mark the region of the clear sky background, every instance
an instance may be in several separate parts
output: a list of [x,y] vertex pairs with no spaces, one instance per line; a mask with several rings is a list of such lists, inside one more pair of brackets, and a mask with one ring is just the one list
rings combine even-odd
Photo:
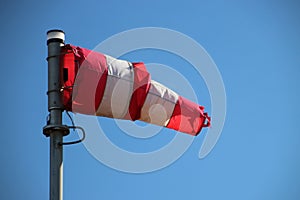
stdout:
[[[47,108],[47,61],[46,31],[53,28],[60,28],[66,32],[66,42],[92,49],[102,41],[115,34],[129,29],[150,26],[168,28],[181,32],[191,37],[203,46],[215,61],[222,75],[227,95],[227,117],[221,137],[213,151],[203,160],[198,160],[198,153],[206,131],[196,138],[186,153],[178,160],[168,167],[155,172],[143,174],[133,174],[116,171],[104,165],[93,157],[82,144],[65,147],[64,154],[64,199],[179,199],[237,199],[251,200],[280,199],[293,200],[300,199],[300,141],[299,120],[300,35],[300,2],[290,0],[260,1],[155,1],[55,1],[29,1],[2,1],[0,6],[1,44],[0,90],[1,120],[0,159],[1,163],[0,178],[0,199],[48,199],[49,183],[49,139],[42,134],[42,127],[46,124]],[[155,62],[166,64],[189,77],[191,85],[198,91],[194,75],[184,70],[164,52],[146,51],[123,57],[136,61]],[[114,131],[113,141],[124,148],[133,151],[135,144],[139,151],[157,149],[156,142],[148,143],[144,150],[140,140],[122,136],[117,137],[119,131]],[[197,92],[197,96],[201,104],[210,106],[208,92],[204,89],[202,94]],[[160,137],[164,143],[174,132],[166,131],[155,138]]]

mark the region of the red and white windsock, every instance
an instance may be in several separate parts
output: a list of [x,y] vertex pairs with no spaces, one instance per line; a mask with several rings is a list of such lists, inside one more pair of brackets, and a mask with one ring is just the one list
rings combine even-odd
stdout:
[[204,112],[204,108],[179,95],[170,89],[159,83],[152,80],[143,63],[133,63],[126,61],[113,58],[113,57],[83,48],[70,45],[65,45],[62,49],[62,56],[61,61],[63,69],[64,79],[64,103],[66,110],[76,113],[101,116],[113,118],[132,120],[139,120],[156,125],[165,127],[193,135],[198,135],[202,128],[210,126],[210,117]]

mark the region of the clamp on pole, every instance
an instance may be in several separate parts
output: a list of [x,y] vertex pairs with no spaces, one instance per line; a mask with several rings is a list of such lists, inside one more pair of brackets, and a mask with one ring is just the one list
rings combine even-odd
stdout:
[[70,133],[69,128],[68,126],[64,125],[51,125],[49,124],[43,127],[43,134],[47,137],[49,137],[51,133],[55,131],[59,131],[63,133],[63,136],[65,136],[69,134]]

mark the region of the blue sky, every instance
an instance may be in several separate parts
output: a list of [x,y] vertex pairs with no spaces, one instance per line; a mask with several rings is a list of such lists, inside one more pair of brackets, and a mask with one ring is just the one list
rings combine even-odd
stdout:
[[[299,3],[291,0],[285,1],[216,1],[123,1],[31,1],[21,2],[3,1],[0,10],[2,66],[0,76],[1,101],[2,109],[0,150],[1,168],[0,199],[47,199],[49,187],[49,141],[42,133],[47,114],[47,62],[46,31],[53,28],[63,29],[66,33],[66,42],[92,49],[102,41],[115,34],[132,28],[149,27],[160,27],[172,29],[186,34],[204,47],[216,63],[223,78],[227,96],[227,115],[225,125],[220,139],[211,153],[202,160],[198,160],[198,153],[206,131],[195,139],[191,146],[179,160],[162,170],[144,174],[132,174],[117,171],[106,166],[94,158],[82,144],[65,147],[64,154],[64,199],[246,199],[287,199],[291,200],[299,199],[300,171],[300,137],[298,128],[299,114],[300,38]],[[193,71],[187,71],[182,68],[183,61],[165,52],[147,50],[126,55],[122,58],[140,61],[162,63],[172,67],[189,78],[191,84],[197,93],[198,101],[210,109],[209,95],[204,86],[198,87],[202,80],[195,77]],[[154,138],[154,142],[126,137],[119,133],[112,121],[103,118],[104,128],[111,128],[114,135],[108,137],[125,149],[141,151],[154,150],[168,141],[173,133],[165,130]]]

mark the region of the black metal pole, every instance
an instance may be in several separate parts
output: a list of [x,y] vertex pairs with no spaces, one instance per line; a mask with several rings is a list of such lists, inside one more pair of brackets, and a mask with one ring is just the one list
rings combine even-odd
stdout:
[[62,85],[63,77],[62,70],[60,64],[60,60],[61,48],[64,44],[65,35],[63,31],[59,30],[51,30],[47,32],[48,59],[48,109],[50,113],[49,118],[47,124],[43,130],[45,135],[50,137],[50,200],[62,200],[63,194],[63,145],[62,147],[63,140],[63,136],[69,133],[68,127],[62,125],[62,113],[64,109],[62,99]]

